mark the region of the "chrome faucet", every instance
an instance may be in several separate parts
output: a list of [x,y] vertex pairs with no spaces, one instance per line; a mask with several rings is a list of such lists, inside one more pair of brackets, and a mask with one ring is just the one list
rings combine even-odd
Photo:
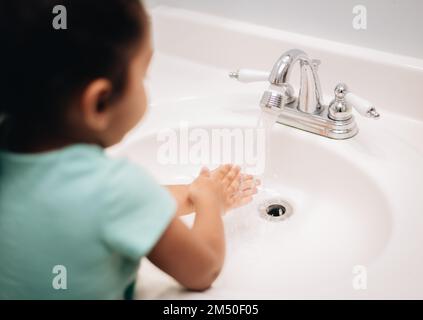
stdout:
[[309,113],[318,113],[320,110],[322,105],[321,98],[322,97],[319,77],[318,79],[317,69],[320,62],[319,60],[310,60],[304,51],[296,49],[292,49],[284,53],[275,63],[269,76],[269,82],[274,85],[279,86],[289,83],[291,72],[298,61],[300,64],[301,75],[300,82],[300,89],[297,102],[297,108],[301,111]]
[[[362,115],[375,119],[380,117],[375,108],[367,101],[349,92],[347,86],[342,83],[338,84],[334,90],[335,96],[328,106],[324,104],[318,72],[319,60],[309,58],[304,51],[297,49],[292,49],[281,55],[274,65],[270,73],[259,71],[242,69],[235,72],[231,72],[229,76],[244,82],[262,81],[268,80],[270,84],[268,89],[264,93],[260,102],[261,108],[267,112],[277,113],[278,117],[277,122],[286,125],[334,139],[347,139],[357,135],[358,129],[352,111],[352,106]],[[300,82],[298,94],[296,94],[290,82],[290,75],[298,61],[300,68]]]

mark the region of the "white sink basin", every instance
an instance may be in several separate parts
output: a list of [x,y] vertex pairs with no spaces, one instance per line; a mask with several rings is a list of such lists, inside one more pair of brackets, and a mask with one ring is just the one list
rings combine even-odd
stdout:
[[[371,266],[378,262],[392,240],[394,225],[395,206],[390,204],[389,189],[384,187],[383,177],[395,182],[395,176],[386,176],[386,164],[378,163],[387,155],[382,145],[373,147],[364,136],[381,130],[386,121],[389,126],[390,116],[385,114],[385,121],[378,122],[361,121],[362,132],[357,137],[344,141],[331,140],[277,124],[273,128],[270,138],[270,161],[263,187],[252,203],[246,207],[232,211],[224,217],[228,249],[225,267],[212,290],[201,294],[181,291],[177,284],[148,263],[142,263],[139,293],[141,298],[210,298],[264,298],[353,297],[359,293],[352,286],[354,268],[362,265],[371,273]],[[164,141],[159,141],[158,136],[163,135],[163,128],[171,128],[178,138],[200,127],[210,138],[214,129],[244,130],[253,127],[259,115],[256,96],[251,94],[210,98],[186,99],[155,105],[146,123],[131,134],[125,143],[111,151],[118,156],[124,156],[148,169],[163,184],[189,183],[196,175],[202,164],[160,164]],[[258,208],[265,201],[272,198],[280,198],[290,203],[293,208],[293,215],[283,221],[271,222],[261,217]],[[157,111],[170,107],[179,112],[166,114]],[[180,121],[188,121],[190,128],[185,127],[179,128]],[[192,220],[192,216],[184,219],[189,225]],[[373,171],[378,168],[385,176]],[[199,106],[203,107],[201,113],[196,112]],[[192,140],[192,146],[199,140]]]
[[[182,183],[191,181],[200,168],[200,164],[162,164],[157,154],[162,143],[156,138],[163,129],[186,130],[180,125],[188,122],[190,128],[202,128],[208,137],[214,128],[243,129],[254,127],[259,116],[258,102],[268,83],[243,84],[229,79],[227,73],[238,68],[270,69],[277,58],[287,49],[298,48],[323,61],[319,70],[323,92],[332,95],[336,83],[344,80],[355,93],[373,102],[382,117],[377,121],[356,117],[360,132],[352,140],[336,141],[277,124],[270,137],[270,173],[264,183],[267,190],[261,190],[251,205],[229,213],[224,217],[228,250],[224,269],[212,288],[202,293],[185,292],[176,282],[145,260],[140,270],[137,291],[138,298],[203,299],[289,299],[293,298],[378,299],[423,299],[423,143],[423,114],[421,106],[421,86],[423,79],[423,61],[415,59],[342,44],[187,11],[163,7],[153,10],[154,41],[156,50],[148,82],[153,103],[146,119],[118,146],[110,150],[111,155],[128,157],[151,171],[161,183]],[[270,222],[259,216],[258,206],[272,195],[290,202],[294,213],[284,221]],[[366,286],[355,286],[358,275],[365,278]],[[189,216],[183,219],[190,225],[193,217]],[[177,152],[180,161],[184,153]],[[332,97],[325,96],[326,103]]]

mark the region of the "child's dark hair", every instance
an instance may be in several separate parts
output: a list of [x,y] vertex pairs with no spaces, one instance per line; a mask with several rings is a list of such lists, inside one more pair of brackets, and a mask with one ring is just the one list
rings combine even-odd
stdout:
[[[147,16],[140,0],[13,0],[0,2],[0,34],[1,38],[0,61],[0,116],[4,116],[20,127],[31,127],[34,131],[47,127],[51,130],[59,130],[63,124],[64,111],[90,81],[100,77],[108,78],[112,84],[112,93],[106,103],[120,96],[126,87],[129,63],[136,51],[142,44],[148,28]],[[67,29],[56,30],[53,26],[53,20],[57,14],[53,13],[53,8],[57,5],[65,6],[67,14]]]

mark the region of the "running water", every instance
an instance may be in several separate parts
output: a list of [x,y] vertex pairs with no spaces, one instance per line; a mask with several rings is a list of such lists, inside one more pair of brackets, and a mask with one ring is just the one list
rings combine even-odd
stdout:
[[[233,238],[233,234],[240,234],[240,241],[244,243],[250,243],[250,247],[257,243],[257,239],[263,239],[262,235],[266,234],[269,223],[265,223],[260,219],[263,223],[257,224],[257,204],[272,198],[280,194],[271,187],[271,181],[275,172],[273,165],[271,154],[271,131],[278,118],[277,114],[270,112],[262,111],[256,124],[256,135],[257,139],[264,139],[264,154],[258,154],[257,157],[264,157],[264,159],[257,160],[258,163],[264,164],[264,166],[258,165],[254,174],[261,180],[261,184],[258,188],[258,193],[250,205],[236,209],[236,213],[226,217],[227,221],[231,221],[233,223],[226,223],[232,227],[228,234]],[[242,169],[245,173],[247,170],[246,164],[242,164]],[[244,230],[248,230],[248,232],[241,232]],[[239,244],[234,246],[238,248]]]
[[[258,193],[252,205],[256,205],[257,201],[275,197],[279,193],[271,188],[271,182],[274,177],[276,171],[273,168],[273,163],[271,153],[271,131],[278,118],[278,114],[267,111],[261,111],[261,112],[256,123],[256,136],[257,140],[256,143],[264,145],[264,151],[260,148],[263,154],[257,153],[257,165],[255,169],[253,169],[254,173],[250,171],[246,163],[245,162],[241,164],[241,168],[242,172],[249,172],[253,174],[260,180],[260,184],[258,188]],[[247,208],[243,207],[236,210],[240,212],[243,211],[244,219],[246,213],[251,211]],[[242,190],[243,181],[241,179],[241,186],[239,192]],[[259,141],[259,139],[264,139],[264,141]],[[255,217],[255,209],[254,213],[253,217]],[[265,157],[263,158],[259,159],[261,157]]]
[[[264,239],[263,235],[267,235],[269,230],[273,226],[262,219],[258,220],[263,223],[257,223],[258,216],[256,210],[257,204],[270,198],[273,198],[279,194],[277,191],[272,189],[270,185],[271,178],[273,178],[274,173],[270,147],[271,135],[271,131],[278,118],[278,114],[270,112],[262,111],[256,124],[256,136],[258,140],[264,138],[264,154],[258,154],[257,157],[266,157],[256,161],[259,163],[265,163],[262,172],[259,164],[256,168],[258,169],[254,174],[261,180],[261,184],[258,188],[259,192],[251,204],[236,209],[236,211],[230,215],[225,216],[226,222],[225,226],[225,231],[231,239],[228,250],[234,251],[234,254],[240,254],[240,248],[247,248],[250,253],[252,248],[256,246],[259,253],[260,251],[261,243],[257,240]],[[243,173],[249,170],[245,162],[241,166]],[[260,131],[265,131],[263,135]],[[240,189],[242,190],[242,180]],[[249,244],[245,247],[245,243]]]
[[278,114],[264,111],[262,111],[257,123],[257,130],[264,130],[265,134],[265,152],[264,157],[265,157],[264,161],[265,165],[264,164],[264,169],[261,176],[262,188],[266,188],[268,186],[268,182],[272,176],[274,171],[272,167],[273,165],[271,158],[271,149],[270,145],[271,137],[271,131],[278,118]]

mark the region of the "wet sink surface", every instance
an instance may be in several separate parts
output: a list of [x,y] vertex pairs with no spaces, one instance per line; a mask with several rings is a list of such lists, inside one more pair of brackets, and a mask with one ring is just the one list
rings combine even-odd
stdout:
[[[270,136],[269,166],[263,186],[253,202],[247,206],[230,212],[224,217],[227,243],[227,257],[224,270],[207,297],[231,297],[231,294],[244,292],[246,298],[255,296],[272,298],[273,293],[277,298],[290,297],[329,297],[336,292],[344,291],[345,295],[354,294],[352,283],[354,268],[358,266],[369,267],[378,262],[392,240],[395,212],[384,185],[371,171],[372,165],[357,158],[357,153],[364,153],[366,147],[356,138],[346,141],[336,141],[316,136],[277,124],[273,129]],[[113,152],[115,156],[126,157],[149,170],[163,184],[189,183],[199,171],[201,164],[180,163],[180,157],[173,163],[163,163],[159,156],[163,153],[163,139],[159,138],[165,127],[180,137],[183,133],[177,116],[163,122],[155,130],[147,125],[145,130],[148,134],[133,133],[128,142]],[[199,128],[209,137],[215,129],[244,130],[254,127],[256,114],[251,113],[247,107],[242,118],[233,111],[224,113],[224,107],[214,110],[215,120],[203,114],[210,124],[198,124],[195,115],[191,120],[191,128]],[[141,277],[150,294],[146,297],[180,298],[187,297],[194,298],[202,294],[183,292],[173,281],[147,262],[141,268]],[[287,200],[293,206],[293,215],[284,221],[272,222],[261,217],[258,208],[263,202],[273,198]],[[174,102],[172,106],[180,111],[179,117],[186,120],[194,105],[207,103],[196,99],[188,101]],[[187,224],[192,223],[193,215],[184,218]],[[373,150],[371,154],[374,158],[379,151]]]

